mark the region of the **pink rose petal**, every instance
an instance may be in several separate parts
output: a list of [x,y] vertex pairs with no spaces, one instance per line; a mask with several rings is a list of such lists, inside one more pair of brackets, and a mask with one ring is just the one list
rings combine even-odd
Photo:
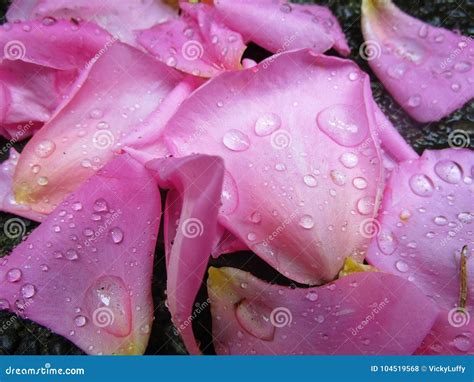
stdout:
[[[53,117],[28,143],[23,151],[15,174],[14,183],[15,197],[17,201],[31,206],[37,212],[48,213],[63,200],[63,198],[120,152],[122,141],[128,135],[137,135],[143,121],[160,107],[163,101],[182,79],[182,75],[158,62],[134,48],[115,42],[109,46],[97,60],[72,99],[55,113]],[[148,136],[143,135],[139,137],[145,142]]]
[[217,234],[217,217],[220,204],[224,171],[222,158],[197,155],[179,159],[175,158],[159,159],[149,163],[148,167],[156,171],[159,183],[162,187],[170,188],[167,195],[164,220],[164,234],[167,270],[167,297],[168,305],[175,326],[180,332],[187,349],[192,354],[201,354],[193,334],[192,325],[194,301],[202,283],[209,259],[210,254]]
[[[394,170],[386,187],[378,224],[379,232],[372,242],[367,254],[367,259],[370,264],[384,271],[393,273],[412,281],[442,308],[449,310],[456,307],[459,301],[460,279],[460,251],[464,245],[468,245],[467,264],[468,280],[474,280],[474,264],[473,260],[474,243],[471,228],[474,219],[472,166],[474,162],[474,152],[467,150],[448,149],[439,151],[425,151],[421,159],[403,162]],[[468,296],[474,295],[474,283],[469,282]],[[472,297],[468,297],[468,311],[472,310]]]
[[208,289],[211,305],[213,334],[215,338],[214,345],[218,354],[325,354],[329,355],[340,354],[392,355],[411,354],[416,350],[436,319],[437,311],[433,303],[408,281],[392,275],[381,273],[354,273],[325,286],[307,289],[295,289],[268,284],[243,271],[231,268],[211,268],[209,272]]
[[70,195],[29,237],[0,263],[0,297],[3,307],[7,306],[10,311],[32,320],[65,337],[89,354],[142,354],[147,344],[153,317],[151,285],[153,255],[159,223],[160,206],[160,196],[153,177],[143,166],[124,154],[113,161]]
[[215,0],[214,5],[222,21],[232,29],[240,33],[246,41],[252,41],[273,53],[279,53],[289,50],[305,48],[311,48],[317,53],[322,53],[333,47],[342,54],[346,56],[350,51],[342,31],[336,19],[328,8],[313,4],[291,4],[285,1],[265,0],[261,1],[243,0]]
[[137,41],[149,52],[168,65],[196,76],[211,77],[225,70],[236,70],[241,68],[240,62],[245,46],[239,33],[230,30],[220,22],[213,7],[202,3],[192,5],[187,3],[183,3],[183,13],[179,19],[173,19],[166,22],[138,32]]
[[176,11],[162,1],[142,1],[138,0],[116,1],[105,2],[100,0],[36,0],[30,1],[14,0],[7,13],[7,18],[10,22],[19,20],[42,19],[45,17],[53,17],[59,19],[68,19],[85,20],[93,22],[99,25],[121,40],[132,45],[136,44],[133,29],[145,29],[176,16]]
[[473,43],[470,37],[457,34],[443,28],[434,27],[404,13],[388,0],[364,0],[362,6],[362,29],[366,41],[361,47],[361,53],[386,88],[407,113],[420,122],[437,121],[460,107],[474,97]]
[[39,126],[29,126],[25,129],[26,124],[46,122],[59,105],[66,100],[76,90],[72,87],[78,76],[79,72],[84,71],[91,65],[95,55],[111,41],[110,35],[95,25],[88,23],[82,23],[78,25],[68,21],[56,21],[52,18],[42,21],[33,21],[10,24],[3,24],[0,28],[0,49],[3,59],[0,64],[0,98],[3,102],[0,111],[0,126],[5,130],[2,134],[9,139],[13,137],[17,140],[27,138]]
[[311,55],[307,50],[282,54],[268,59],[255,67],[237,72],[226,72],[212,79],[186,99],[168,124],[164,136],[172,155],[181,156],[199,153],[224,157],[226,172],[223,189],[220,223],[253,251],[286,276],[304,283],[313,284],[332,279],[340,269],[345,257],[352,256],[362,260],[361,253],[370,240],[361,233],[360,224],[373,218],[380,197],[383,178],[378,146],[372,135],[376,128],[368,77],[352,62],[331,57]]

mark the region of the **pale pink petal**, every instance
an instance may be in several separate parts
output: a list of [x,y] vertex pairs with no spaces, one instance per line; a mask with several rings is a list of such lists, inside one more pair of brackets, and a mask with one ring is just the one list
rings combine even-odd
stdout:
[[247,246],[284,275],[300,282],[312,284],[330,280],[337,274],[346,256],[354,256],[360,260],[369,240],[359,229],[362,223],[373,218],[381,196],[383,178],[378,146],[372,135],[376,127],[368,77],[352,62],[331,57],[313,55],[306,50],[276,55],[252,68],[236,72],[225,72],[209,81],[185,100],[168,124],[164,136],[171,153],[177,157],[198,153],[224,157],[226,169],[219,222]]
[[36,221],[42,221],[47,216],[40,213],[33,211],[29,206],[16,203],[15,199],[13,195],[12,187],[13,175],[17,165],[20,155],[14,148],[10,148],[9,154],[9,158],[0,164],[0,211],[6,212],[21,216]]
[[[182,79],[182,75],[160,63],[136,49],[115,41],[99,57],[71,100],[56,112],[52,119],[29,141],[22,153],[14,178],[15,197],[17,201],[31,206],[35,211],[48,213],[63,200],[65,196],[73,190],[121,151],[122,141],[128,135],[137,134],[142,122],[151,114],[157,110],[166,97]],[[141,140],[146,141],[147,137],[143,135]]]
[[[367,259],[370,264],[384,271],[394,273],[413,282],[442,308],[449,310],[459,305],[461,278],[460,253],[463,246],[467,244],[467,280],[474,280],[474,243],[471,226],[474,220],[473,199],[473,174],[474,152],[467,150],[448,149],[439,151],[425,151],[421,159],[403,162],[393,171],[386,187],[378,223],[379,233],[374,239],[368,251]],[[474,293],[474,283],[468,281],[468,299],[466,309],[472,310],[472,297]]]
[[248,273],[232,268],[211,268],[209,272],[208,289],[211,306],[214,343],[217,354],[237,354],[241,355],[256,354],[322,354],[409,355],[416,350],[434,323],[438,312],[435,305],[420,291],[409,282],[396,276],[375,272],[354,273],[325,286],[307,289],[285,287],[267,284]]
[[350,51],[339,24],[328,8],[312,4],[310,5],[291,4],[285,1],[265,0],[261,1],[245,0],[215,0],[214,5],[222,21],[232,29],[240,33],[246,41],[251,41],[274,53],[280,53],[284,51],[303,48],[311,48],[318,53],[322,53],[333,47],[344,55],[348,55]]
[[[0,49],[2,53],[0,67],[0,99],[3,100],[0,112],[0,126],[5,129],[7,138],[15,137],[23,139],[29,136],[35,130],[30,128],[25,131],[21,128],[30,121],[37,123],[46,122],[61,102],[67,101],[68,97],[75,91],[74,84],[80,71],[85,71],[92,63],[96,54],[111,42],[110,35],[95,25],[88,23],[82,23],[78,25],[68,21],[57,21],[53,19],[46,19],[42,21],[32,21],[9,24],[3,24],[0,28]],[[16,133],[23,130],[21,136]]]
[[364,0],[362,4],[362,26],[365,42],[361,47],[361,55],[368,60],[369,65],[393,97],[412,117],[421,122],[436,121],[449,114],[474,97],[474,84],[473,57],[474,45],[470,37],[461,35],[448,30],[427,24],[404,13],[389,0]]
[[215,8],[203,3],[193,4],[183,3],[183,13],[179,19],[174,19],[138,33],[137,40],[146,50],[152,53],[155,57],[168,65],[196,76],[211,77],[225,70],[236,70],[241,68],[241,57],[246,48],[239,33],[230,30],[218,20]]
[[40,324],[65,337],[89,354],[142,354],[146,349],[153,317],[151,286],[154,248],[158,231],[160,210],[160,195],[152,175],[140,164],[124,154],[116,159],[86,182],[67,198],[29,237],[0,263],[0,296],[2,307]]
[[153,1],[130,0],[122,1],[80,0],[33,0],[28,2],[21,0],[14,0],[7,13],[7,18],[10,22],[19,20],[40,19],[47,17],[53,17],[59,19],[71,19],[91,21],[101,26],[122,41],[134,45],[136,41],[132,30],[139,29],[145,29],[176,16],[177,11],[161,0]]
[[192,354],[200,354],[200,350],[193,333],[192,324],[194,301],[202,283],[217,232],[217,218],[220,202],[224,170],[222,158],[197,155],[179,159],[175,158],[159,159],[149,163],[148,167],[156,171],[159,183],[161,187],[169,188],[164,215],[164,234],[167,270],[167,297],[168,305],[175,326],[179,331],[188,351]]

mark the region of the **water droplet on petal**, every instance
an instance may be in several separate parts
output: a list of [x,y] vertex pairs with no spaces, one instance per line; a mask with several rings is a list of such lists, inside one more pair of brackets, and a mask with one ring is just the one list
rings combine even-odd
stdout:
[[360,190],[367,188],[368,183],[367,182],[365,179],[365,178],[360,177],[356,177],[355,179],[354,177],[352,184],[353,182],[354,187]]
[[374,209],[375,203],[373,198],[371,197],[364,197],[360,199],[359,199],[357,203],[357,209],[361,215],[368,215],[372,213]]
[[308,300],[313,302],[317,300],[318,298],[318,294],[315,292],[312,291],[308,292],[305,296],[307,300],[308,298]]
[[447,224],[448,223],[448,219],[446,217],[442,216],[438,216],[433,219],[433,220],[435,224],[439,226],[443,226]]
[[411,190],[417,195],[424,197],[428,197],[432,195],[434,189],[434,185],[431,179],[427,176],[423,174],[415,174],[410,178],[409,183]]
[[421,97],[419,94],[415,94],[408,99],[407,104],[410,107],[418,107],[421,103]]
[[275,327],[269,318],[271,314],[271,310],[266,306],[261,304],[257,305],[245,299],[240,302],[236,308],[235,313],[237,320],[243,329],[251,335],[261,340],[270,341],[274,338]]
[[268,113],[263,115],[258,118],[255,124],[255,131],[256,135],[261,136],[266,136],[271,134],[275,131],[280,128],[281,124],[281,118],[276,114],[272,113]]
[[407,68],[407,67],[403,62],[402,64],[392,65],[394,66],[389,66],[387,70],[387,74],[392,78],[398,80],[402,78],[406,72]]
[[74,261],[72,260],[77,260],[79,257],[77,251],[73,249],[68,249],[70,250],[67,250],[65,255],[64,257],[69,260]]
[[103,114],[102,110],[98,109],[93,109],[90,113],[90,117],[94,119],[98,119],[102,117],[103,115]]
[[454,65],[454,69],[457,71],[462,73],[470,71],[472,67],[471,63],[467,61],[460,61]]
[[447,160],[442,160],[437,162],[434,169],[437,175],[443,180],[448,183],[455,184],[461,181],[462,177],[462,171],[459,165],[453,161]]
[[354,168],[358,163],[358,157],[356,154],[349,152],[345,152],[345,153],[341,155],[339,159],[342,164],[347,168]]
[[377,242],[378,246],[382,253],[386,255],[390,255],[394,252],[398,245],[398,242],[392,232],[384,230],[382,230],[377,236]]
[[250,218],[251,222],[255,224],[259,224],[261,221],[262,220],[261,215],[259,212],[253,212]]
[[13,268],[9,270],[7,274],[7,278],[9,282],[16,282],[20,280],[22,276],[22,273],[20,269],[16,268]]
[[349,147],[358,145],[363,141],[367,134],[367,124],[365,120],[362,120],[360,114],[354,113],[355,108],[348,105],[333,105],[321,111],[317,117],[317,123],[322,132],[323,132],[338,144]]
[[93,209],[98,212],[107,212],[108,210],[108,205],[106,201],[102,198],[98,199],[97,199],[94,204]]
[[342,186],[346,183],[346,175],[340,171],[336,170],[331,170],[330,173],[331,178],[335,185]]
[[305,175],[303,178],[304,183],[309,187],[315,187],[317,186],[317,182],[316,178],[312,175],[308,174],[309,175]]
[[300,218],[299,223],[299,225],[304,228],[306,229],[310,229],[314,227],[314,220],[312,216],[310,215],[304,215]]
[[250,146],[250,141],[247,135],[240,131],[241,130],[233,129],[226,132],[223,137],[223,144],[230,150],[239,152],[247,150]]
[[78,202],[74,202],[76,203],[73,203],[72,208],[74,211],[78,211],[82,210],[83,206],[82,207],[82,203]]
[[35,295],[36,291],[34,285],[30,284],[26,284],[22,286],[21,291],[23,298],[28,299],[28,298],[32,298]]
[[408,271],[409,267],[407,263],[401,260],[398,260],[395,264],[396,269],[401,272],[404,273]]
[[77,327],[81,327],[85,326],[87,322],[87,318],[86,317],[82,315],[79,315],[74,318],[74,323]]
[[46,158],[50,156],[55,150],[56,146],[54,142],[50,140],[43,140],[39,142],[35,148],[35,153],[38,157],[42,158]]
[[124,234],[122,230],[118,227],[115,227],[110,230],[110,232],[112,240],[115,244],[118,244],[122,242],[124,237]]

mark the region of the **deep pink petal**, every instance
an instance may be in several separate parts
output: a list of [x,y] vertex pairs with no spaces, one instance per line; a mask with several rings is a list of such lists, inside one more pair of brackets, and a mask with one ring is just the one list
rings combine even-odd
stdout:
[[[81,23],[77,25],[69,21],[56,21],[51,18],[44,21],[32,21],[9,24],[3,24],[0,28],[0,49],[2,53],[0,67],[0,99],[3,100],[0,112],[0,125],[7,131],[5,135],[19,139],[23,139],[29,136],[35,130],[31,128],[26,129],[22,128],[27,122],[46,122],[61,102],[65,101],[75,91],[73,85],[80,72],[86,70],[92,63],[96,54],[108,44],[112,42],[110,35],[95,25],[88,23]],[[23,131],[18,137],[17,130]]]
[[23,151],[15,173],[14,184],[16,201],[29,205],[36,211],[47,213],[62,201],[64,197],[120,152],[123,140],[132,135],[138,140],[147,141],[147,134],[141,135],[139,131],[147,117],[158,110],[166,97],[182,79],[182,75],[149,57],[136,49],[115,41],[99,57],[69,103],[65,104],[53,117],[28,143]]
[[59,19],[66,19],[85,20],[93,22],[99,25],[108,31],[117,38],[134,46],[135,41],[133,30],[138,29],[145,29],[175,16],[177,12],[162,1],[142,1],[138,0],[116,1],[110,1],[106,2],[99,0],[33,0],[28,2],[21,0],[14,0],[7,13],[7,18],[9,22],[21,20],[38,19],[40,20],[46,17],[53,17]]
[[220,223],[252,250],[283,274],[300,282],[313,284],[332,279],[340,269],[345,257],[353,255],[359,260],[368,240],[359,229],[362,222],[373,217],[381,195],[382,171],[377,145],[371,135],[376,129],[368,77],[352,62],[331,57],[315,56],[305,50],[286,53],[270,58],[255,67],[236,72],[226,72],[212,79],[186,99],[168,124],[164,134],[171,153],[176,156],[185,156],[196,152],[224,158],[226,170],[222,200]]
[[471,38],[440,28],[429,25],[404,13],[389,0],[364,0],[362,7],[362,29],[366,41],[361,47],[361,53],[368,61],[372,69],[398,103],[415,119],[422,122],[435,121],[449,114],[474,97],[474,82],[473,59],[474,45]]
[[459,311],[453,310],[443,310],[439,315],[432,329],[416,352],[416,354],[423,355],[459,355],[474,354],[474,341],[472,337],[474,330],[474,320],[472,320],[471,314],[464,310]]
[[236,70],[241,68],[240,62],[245,46],[239,33],[230,30],[218,20],[215,9],[209,5],[200,3],[192,5],[183,3],[184,12],[179,19],[173,19],[169,21],[155,26],[147,30],[139,31],[137,41],[148,51],[152,53],[155,57],[168,65],[196,76],[211,77],[225,70]]
[[168,305],[175,326],[180,332],[187,349],[192,354],[200,354],[200,349],[194,337],[192,328],[193,308],[196,296],[201,286],[208,262],[217,233],[217,217],[220,205],[224,168],[222,159],[217,157],[203,156],[198,155],[184,158],[175,158],[159,159],[149,163],[148,167],[156,171],[160,186],[170,189],[167,196],[164,220],[164,233],[167,269],[167,297]]
[[160,212],[160,196],[154,179],[143,166],[125,154],[116,159],[77,189],[19,246],[8,257],[3,259],[0,268],[0,295],[2,307],[47,327],[70,340],[86,352],[92,354],[142,354],[147,344],[153,317],[153,307],[151,291],[152,265]]
[[311,48],[317,53],[322,53],[333,47],[344,55],[348,55],[350,51],[339,24],[328,8],[312,4],[306,5],[291,4],[285,1],[265,0],[261,1],[245,0],[215,0],[214,5],[222,21],[232,29],[240,33],[246,41],[252,41],[273,53],[280,53],[284,51],[303,48]]
[[[398,168],[394,169],[385,190],[382,207],[379,216],[380,223],[378,235],[374,239],[368,251],[367,258],[370,264],[384,271],[391,272],[412,281],[442,308],[449,310],[458,306],[461,281],[460,276],[460,253],[463,246],[468,245],[467,262],[468,280],[474,280],[474,264],[473,260],[474,244],[471,225],[474,219],[473,202],[473,174],[474,152],[467,150],[448,149],[439,151],[425,151],[420,159],[401,163]],[[473,307],[474,283],[469,281],[468,301],[467,310],[472,311]]]
[[214,345],[218,354],[368,354],[412,354],[429,331],[437,316],[437,309],[428,298],[408,281],[392,275],[381,273],[354,273],[325,286],[307,289],[296,289],[267,284],[248,273],[232,268],[211,268],[209,272],[208,289],[211,305]]

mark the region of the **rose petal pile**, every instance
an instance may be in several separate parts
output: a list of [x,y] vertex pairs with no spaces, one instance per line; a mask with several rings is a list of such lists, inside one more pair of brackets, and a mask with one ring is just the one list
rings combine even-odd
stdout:
[[[352,60],[324,54],[331,50],[348,57],[350,50],[338,21],[327,7],[281,1],[180,1],[174,8],[168,2],[131,0],[109,3],[78,0],[13,1],[0,31],[0,134],[13,142],[31,137],[20,154],[13,149],[0,174],[0,209],[42,223],[0,263],[0,307],[32,320],[65,337],[90,354],[144,354],[154,321],[151,285],[154,252],[162,219],[167,276],[167,307],[189,353],[198,355],[203,351],[192,329],[196,296],[206,279],[212,317],[213,345],[218,354],[473,354],[474,236],[472,232],[474,155],[469,149],[449,149],[415,154],[373,100],[369,77]],[[474,97],[474,47],[471,38],[429,25],[406,14],[388,0],[363,0],[362,30],[366,39],[362,49],[376,75],[405,111],[419,121],[437,121]],[[240,269],[207,267],[211,256],[249,250],[287,278],[304,285],[292,288],[267,283]],[[258,64],[241,56],[250,41],[274,54]],[[160,190],[167,190],[163,206]]]

